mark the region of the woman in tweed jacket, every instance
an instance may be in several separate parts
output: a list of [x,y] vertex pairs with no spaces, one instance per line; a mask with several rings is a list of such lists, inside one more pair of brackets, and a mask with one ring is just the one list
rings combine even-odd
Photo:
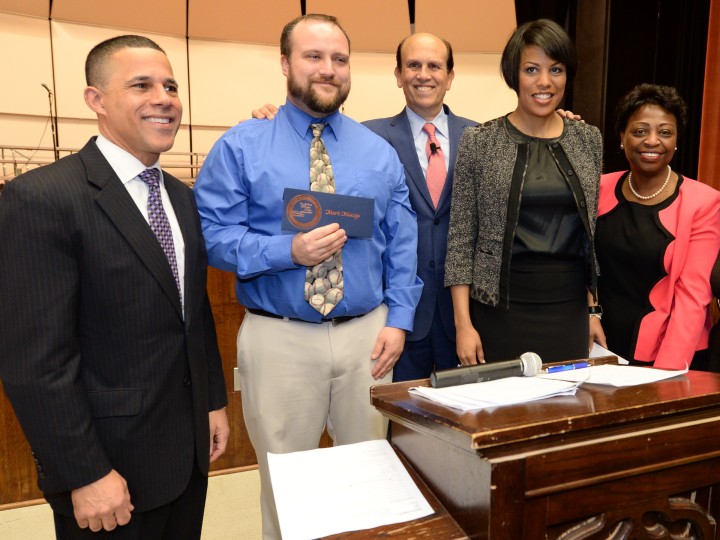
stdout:
[[461,140],[454,177],[445,284],[451,287],[457,333],[457,354],[464,365],[515,358],[525,351],[537,352],[545,362],[587,357],[595,323],[588,316],[588,302],[594,306],[597,271],[593,243],[602,155],[602,140],[598,128],[564,119],[555,112],[564,95],[565,85],[574,77],[576,65],[573,45],[565,32],[553,21],[539,20],[517,27],[501,55],[504,81],[518,94],[518,106],[511,114],[466,130]]

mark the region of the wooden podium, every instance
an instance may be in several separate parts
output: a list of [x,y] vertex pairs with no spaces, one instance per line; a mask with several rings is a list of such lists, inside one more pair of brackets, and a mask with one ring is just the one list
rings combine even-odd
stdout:
[[622,388],[593,385],[582,386],[574,397],[562,397],[464,414],[408,393],[408,387],[429,384],[427,380],[376,386],[370,391],[373,404],[391,420],[391,441],[396,450],[408,461],[470,538],[500,540],[640,539],[718,539],[716,521],[720,516],[720,374],[692,371],[683,376],[651,384]]

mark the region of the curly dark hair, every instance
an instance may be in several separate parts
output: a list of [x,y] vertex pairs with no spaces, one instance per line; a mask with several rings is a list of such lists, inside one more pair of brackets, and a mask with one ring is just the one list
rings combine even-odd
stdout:
[[662,108],[675,117],[677,124],[678,136],[682,134],[687,124],[687,105],[674,87],[643,83],[635,87],[621,98],[616,109],[615,131],[619,135],[625,131],[629,119],[637,110],[646,105],[656,105]]

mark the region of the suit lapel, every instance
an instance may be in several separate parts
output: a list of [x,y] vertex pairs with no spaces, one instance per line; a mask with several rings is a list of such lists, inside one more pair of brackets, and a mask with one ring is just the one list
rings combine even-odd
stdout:
[[[195,302],[203,297],[205,283],[197,279],[198,273],[197,263],[199,259],[199,253],[198,236],[194,230],[196,211],[190,200],[187,187],[178,180],[164,172],[165,186],[180,226],[183,237],[185,249],[185,274],[184,278],[185,304],[185,325],[189,326]],[[199,296],[195,289],[202,285]]]
[[148,269],[171,300],[179,315],[183,315],[176,284],[169,264],[160,244],[124,186],[98,148],[92,139],[79,153],[87,170],[88,180],[100,190],[96,198],[98,204]]
[[452,182],[459,143],[461,137],[466,127],[474,125],[468,122],[452,113],[447,105],[444,105],[445,111],[448,116],[448,134],[450,146],[450,156],[447,177],[440,199],[438,207],[438,211],[447,204],[450,204],[452,189]]
[[395,149],[401,161],[404,165],[408,182],[412,182],[425,201],[433,212],[435,211],[423,172],[416,152],[414,140],[407,114],[404,111],[392,118],[388,132],[389,139],[391,144]]

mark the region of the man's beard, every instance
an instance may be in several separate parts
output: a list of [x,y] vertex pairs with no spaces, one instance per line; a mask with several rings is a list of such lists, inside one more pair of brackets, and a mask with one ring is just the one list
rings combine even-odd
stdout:
[[337,87],[337,93],[332,97],[323,98],[312,88],[312,82],[308,82],[307,86],[304,87],[298,83],[290,71],[287,81],[288,94],[296,100],[302,102],[311,111],[322,114],[329,114],[335,112],[345,101],[349,95],[350,85],[347,88]]

